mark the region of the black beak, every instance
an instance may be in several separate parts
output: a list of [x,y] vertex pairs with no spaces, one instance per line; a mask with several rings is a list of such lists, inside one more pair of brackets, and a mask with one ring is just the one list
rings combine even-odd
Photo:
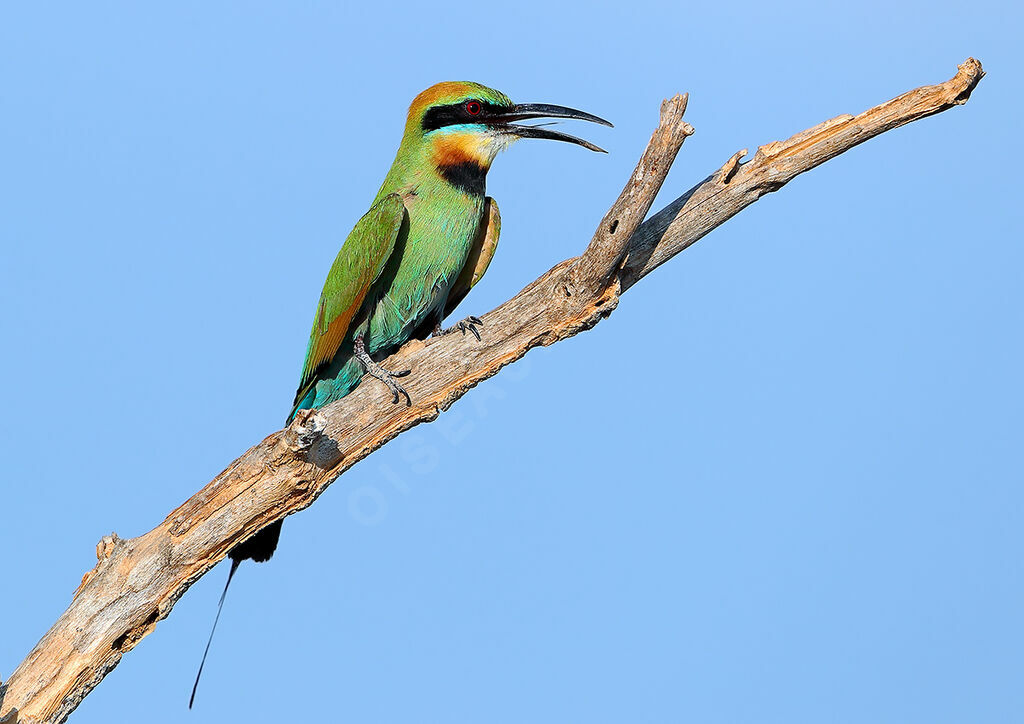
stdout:
[[538,126],[518,125],[511,122],[537,118],[558,118],[582,120],[612,127],[611,123],[597,116],[571,108],[550,104],[529,103],[525,104],[517,104],[507,111],[491,117],[490,122],[514,135],[524,138],[537,138],[562,141],[573,143],[593,151],[606,153],[605,150],[587,141],[574,136]]

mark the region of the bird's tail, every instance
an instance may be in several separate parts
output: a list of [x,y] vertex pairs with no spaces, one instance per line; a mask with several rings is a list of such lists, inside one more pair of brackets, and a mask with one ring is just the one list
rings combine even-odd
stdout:
[[202,658],[191,694],[189,702],[189,708],[192,708],[202,672],[224,603],[229,586],[242,558],[233,558],[228,577],[223,591],[219,600],[217,612]]
[[231,581],[241,562],[248,559],[258,562],[265,562],[271,558],[278,544],[282,525],[282,521],[276,521],[261,530],[250,539],[238,545],[228,553],[231,560],[231,568],[223,591],[218,603],[218,608],[189,700],[189,709],[192,707],[201,675]]
[[279,541],[283,520],[279,520],[266,526],[246,541],[235,546],[228,554],[235,566],[241,561],[250,559],[258,563],[264,562],[270,559],[275,551]]

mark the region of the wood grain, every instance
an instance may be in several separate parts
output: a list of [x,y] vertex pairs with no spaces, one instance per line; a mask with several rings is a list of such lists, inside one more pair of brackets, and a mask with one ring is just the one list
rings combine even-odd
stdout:
[[215,479],[169,514],[158,527],[134,539],[106,536],[97,544],[97,565],[84,575],[69,606],[0,689],[0,723],[62,722],[117,663],[170,612],[178,599],[234,547],[274,520],[306,508],[349,467],[409,428],[435,419],[471,388],[538,346],[549,345],[590,328],[614,310],[623,291],[766,193],[779,189],[792,178],[881,133],[966,102],[983,75],[980,62],[968,58],[953,78],[938,85],[920,87],[858,115],[837,117],[781,141],[761,146],[750,162],[740,163],[746,151],[735,154],[717,171],[641,224],[684,139],[694,131],[682,119],[687,97],[680,95],[664,103],[658,128],[622,194],[602,221],[585,254],[557,265],[485,317],[482,343],[468,343],[457,334],[407,344],[386,363],[391,368],[415,371],[404,383],[412,396],[413,406],[392,405],[390,394],[378,384],[361,385],[350,396],[318,411],[301,411],[287,429],[273,433],[244,453]]

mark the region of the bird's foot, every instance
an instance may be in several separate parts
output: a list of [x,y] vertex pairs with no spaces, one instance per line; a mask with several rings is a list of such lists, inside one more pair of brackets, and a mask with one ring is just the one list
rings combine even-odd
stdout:
[[450,334],[457,331],[461,331],[464,336],[468,330],[476,337],[477,341],[481,341],[481,336],[476,326],[485,326],[480,318],[476,316],[471,315],[447,329],[442,329],[439,322],[436,326],[432,336],[442,336]]
[[389,371],[373,360],[366,351],[362,336],[355,338],[354,354],[365,369],[366,373],[384,383],[393,395],[393,403],[397,405],[401,394],[405,397],[407,406],[411,406],[411,399],[408,392],[399,384],[393,378],[408,376],[412,370],[394,371]]

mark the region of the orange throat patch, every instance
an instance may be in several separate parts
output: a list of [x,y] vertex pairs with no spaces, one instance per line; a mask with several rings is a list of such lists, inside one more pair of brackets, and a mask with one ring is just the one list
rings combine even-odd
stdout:
[[488,171],[495,154],[494,140],[488,137],[470,133],[440,135],[433,140],[431,158],[437,168],[453,167],[470,164],[480,167],[484,172]]

